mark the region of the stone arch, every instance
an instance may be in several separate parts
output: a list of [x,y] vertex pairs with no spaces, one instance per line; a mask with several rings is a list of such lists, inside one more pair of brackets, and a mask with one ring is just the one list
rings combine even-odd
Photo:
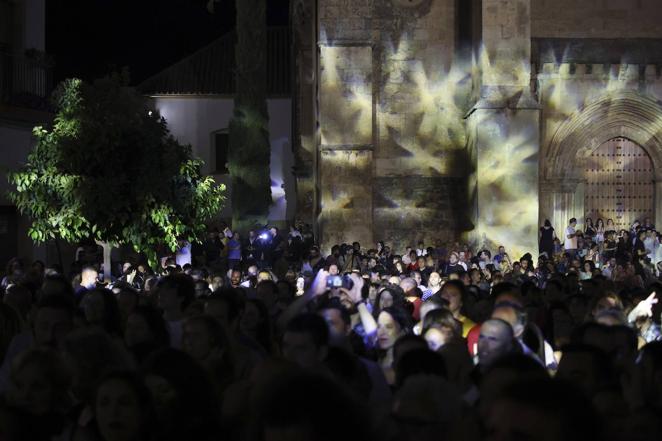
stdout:
[[662,103],[635,91],[620,91],[605,95],[572,115],[557,129],[548,146],[542,175],[547,179],[581,179],[580,171],[587,156],[596,148],[608,140],[618,137],[628,138],[643,148],[649,155],[655,167],[656,180],[662,180]]
[[539,215],[541,220],[551,219],[556,228],[564,227],[570,217],[584,218],[584,178],[582,174],[586,160],[592,151],[611,139],[619,137],[627,138],[642,147],[649,155],[653,163],[655,183],[655,207],[657,224],[662,223],[662,103],[650,97],[635,91],[621,90],[605,94],[568,117],[557,129],[547,147],[541,164],[540,183],[540,206]]

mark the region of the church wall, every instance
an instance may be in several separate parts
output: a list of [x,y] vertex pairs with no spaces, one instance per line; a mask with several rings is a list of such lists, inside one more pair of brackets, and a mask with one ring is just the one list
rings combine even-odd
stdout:
[[659,0],[531,0],[531,31],[534,38],[650,38],[662,38],[662,11]]
[[[542,66],[538,77],[540,104],[542,109],[541,128],[541,205],[540,220],[550,219],[557,230],[564,228],[569,217],[576,217],[581,225],[584,217],[583,196],[583,185],[578,164],[576,171],[568,170],[566,176],[558,176],[558,172],[552,165],[555,159],[550,151],[555,134],[563,124],[579,117],[583,109],[592,104],[610,97],[629,92],[658,101],[662,101],[662,77],[659,67],[654,65],[619,64],[605,65],[601,64],[547,63]],[[630,116],[623,116],[624,123],[618,134],[635,140],[634,133],[629,133]],[[634,118],[634,124],[642,122],[644,118]],[[583,145],[576,148],[589,149],[592,145]],[[647,146],[649,149],[662,146]]]
[[[319,46],[319,147],[322,159],[318,162],[318,183],[321,241],[325,248],[341,240],[373,243],[384,239],[400,249],[419,240],[431,243],[436,239],[449,240],[456,238],[466,217],[461,214],[465,205],[467,171],[471,168],[466,152],[466,143],[463,119],[471,89],[470,70],[454,60],[456,44],[455,21],[455,0],[400,1],[396,0],[320,0],[318,10]],[[328,160],[329,156],[346,157],[348,151],[360,159],[360,166],[349,162],[345,165],[356,173],[342,174],[332,173],[337,162]],[[371,226],[363,225],[372,218]]]

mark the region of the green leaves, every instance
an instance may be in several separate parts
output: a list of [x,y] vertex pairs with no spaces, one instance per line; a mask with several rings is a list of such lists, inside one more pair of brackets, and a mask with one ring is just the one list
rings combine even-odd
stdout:
[[164,245],[175,250],[178,239],[197,240],[205,233],[205,223],[218,214],[223,205],[225,187],[216,184],[212,178],[200,176],[202,161],[193,157],[191,147],[179,144],[170,134],[164,119],[157,115],[148,116],[146,99],[126,86],[126,79],[113,75],[90,85],[76,79],[64,81],[54,95],[59,110],[51,128],[38,126],[32,130],[37,143],[21,171],[8,175],[14,190],[8,195],[21,212],[33,220],[28,234],[33,241],[40,243],[57,237],[73,243],[88,238],[117,245],[126,243],[147,254],[151,261],[156,261],[156,248]]

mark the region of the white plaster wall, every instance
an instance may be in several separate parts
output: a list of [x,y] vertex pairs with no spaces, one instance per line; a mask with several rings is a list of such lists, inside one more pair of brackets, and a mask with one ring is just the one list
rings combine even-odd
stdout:
[[[171,133],[182,143],[192,144],[194,154],[204,160],[206,164],[202,172],[209,175],[212,158],[212,133],[227,128],[233,112],[233,99],[217,97],[161,97],[153,98],[154,106],[166,120]],[[271,149],[271,172],[273,203],[270,212],[270,221],[280,221],[293,219],[296,207],[295,184],[292,172],[294,161],[291,145],[291,100],[287,98],[268,100],[269,126]],[[229,175],[214,175],[217,181],[223,183],[228,187],[227,203],[220,217],[227,218],[231,217]]]

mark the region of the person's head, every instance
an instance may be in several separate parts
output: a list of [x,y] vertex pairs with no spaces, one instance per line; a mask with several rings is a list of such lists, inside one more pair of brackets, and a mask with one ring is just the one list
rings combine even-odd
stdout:
[[381,310],[377,318],[377,345],[380,350],[388,350],[392,348],[397,340],[402,336],[408,334],[411,328],[410,319],[407,312],[398,307],[389,307]]
[[167,433],[170,439],[194,439],[204,434],[208,436],[208,432],[199,433],[206,427],[213,428],[212,422],[218,411],[218,402],[214,393],[214,389],[207,373],[203,367],[185,352],[169,348],[165,348],[149,355],[143,364],[142,369],[145,379],[145,383],[149,390],[154,404],[157,423],[163,432]]
[[563,355],[559,363],[556,378],[563,379],[578,386],[588,397],[593,397],[599,392],[610,386],[614,378],[610,359],[606,353],[596,347],[586,344],[571,344],[563,346],[562,351]]
[[457,264],[457,263],[459,260],[459,254],[456,252],[451,252],[449,258],[449,262],[452,264]]
[[337,265],[335,264],[330,264],[328,270],[329,275],[334,276],[339,274],[339,269]]
[[98,272],[95,266],[84,266],[81,272],[81,286],[90,289],[96,285],[98,276]]
[[159,306],[167,313],[177,312],[181,313],[195,297],[195,285],[193,279],[187,275],[179,273],[175,273],[165,277],[158,282],[157,288],[158,302]]
[[12,284],[7,287],[3,298],[3,302],[13,308],[23,320],[27,319],[28,314],[32,306],[33,298],[32,292],[25,287],[19,284]]
[[526,313],[520,305],[512,302],[504,302],[496,304],[491,315],[491,319],[499,319],[510,324],[513,330],[513,334],[515,338],[520,339],[525,329],[527,321]]
[[578,389],[561,380],[542,377],[520,380],[506,387],[490,408],[486,417],[486,428],[494,440],[528,439],[550,441],[578,441],[602,439],[600,430],[601,424],[593,405]]
[[432,297],[422,303],[419,309],[420,324],[423,324],[426,316],[429,312],[438,309],[446,307],[443,302],[434,297]]
[[269,230],[270,233],[272,237],[276,237],[278,234],[279,233],[279,229],[276,227],[271,227]]
[[143,380],[138,374],[131,371],[118,371],[110,374],[101,380],[96,389],[94,404],[94,413],[98,431],[104,441],[127,441],[145,439],[151,434],[154,415],[153,404],[150,392]]
[[213,317],[223,325],[228,335],[234,334],[237,330],[245,307],[245,303],[241,293],[237,290],[233,288],[224,288],[214,292],[206,299],[205,304],[204,313]]
[[162,348],[170,346],[170,336],[164,319],[162,315],[156,308],[146,305],[138,305],[127,318],[124,334],[124,340],[127,348],[134,348],[140,345],[146,345],[155,348]]
[[234,269],[233,269],[230,275],[230,280],[231,286],[235,288],[238,287],[241,283],[242,275],[240,270]]
[[577,223],[576,217],[575,219],[574,217],[569,220],[569,224],[571,227],[575,227]]
[[426,314],[423,321],[422,334],[431,350],[436,351],[449,342],[462,336],[462,331],[460,323],[455,319],[450,311],[444,308],[439,308],[431,311]]
[[545,227],[551,227],[551,223],[549,219],[545,219],[544,224]]
[[37,306],[37,310],[33,322],[33,328],[36,346],[56,348],[62,345],[65,337],[73,330],[74,322],[74,305],[72,299],[59,295],[54,295],[43,296]]
[[450,280],[444,284],[440,291],[442,299],[448,301],[450,311],[457,317],[461,310],[466,290],[465,286],[460,280]]
[[[415,279],[410,277],[409,277],[402,279],[400,282],[400,287],[406,295],[411,291],[415,289],[418,286]],[[419,276],[420,278],[420,273]]]
[[431,272],[428,278],[428,288],[436,288],[440,287],[442,281],[441,277],[439,273],[435,271]]
[[273,280],[269,280],[258,282],[256,289],[256,297],[262,301],[267,308],[270,312],[276,305],[278,301],[279,297],[279,291],[278,286]]
[[96,288],[86,292],[81,301],[81,305],[87,324],[91,326],[98,326],[102,328],[112,335],[121,335],[120,322],[120,314],[116,299],[111,291],[101,288]]
[[375,301],[376,310],[380,310],[387,307],[393,306],[393,304],[399,300],[403,293],[400,289],[396,289],[392,286],[382,290],[377,294]]
[[361,440],[374,440],[372,425],[365,422],[369,419],[367,408],[363,406],[354,390],[350,390],[346,384],[342,384],[329,376],[308,370],[290,369],[282,369],[278,372],[269,372],[261,377],[261,382],[256,386],[261,392],[254,408],[256,416],[253,423],[260,440],[293,440],[335,441],[344,439]]
[[258,283],[266,281],[272,281],[273,279],[271,273],[268,271],[260,271],[257,275],[257,281]]
[[596,221],[596,228],[604,228],[604,222],[602,218],[598,218]]
[[413,348],[400,356],[397,361],[395,368],[396,372],[396,386],[401,387],[408,379],[423,375],[446,379],[447,375],[447,369],[444,357],[440,354],[427,348]]
[[97,328],[82,328],[74,331],[67,336],[64,343],[64,351],[65,357],[71,367],[73,376],[72,393],[79,400],[87,404],[92,404],[95,388],[99,380],[108,372],[118,369],[130,369],[134,367],[133,361],[122,345],[105,332]]
[[605,310],[614,309],[623,310],[623,303],[618,295],[612,292],[607,292],[601,296],[597,297],[591,311],[592,316],[595,317]]
[[201,315],[189,318],[185,321],[183,326],[182,349],[198,362],[204,362],[215,356],[220,356],[221,352],[228,349],[228,343],[226,334],[221,324],[211,316],[205,315]]
[[336,299],[330,299],[330,300],[321,304],[318,308],[317,312],[327,323],[329,331],[329,343],[333,345],[339,345],[343,343],[352,330],[351,323],[351,318],[348,310]]
[[479,362],[483,369],[487,368],[500,358],[514,351],[515,343],[512,326],[506,321],[499,319],[489,319],[481,325],[478,343],[478,356]]
[[259,334],[261,329],[269,327],[269,313],[266,307],[262,301],[258,299],[247,299],[245,304],[244,311],[241,317],[240,324],[241,330],[249,335],[255,335]]
[[11,363],[9,390],[7,392],[7,401],[12,405],[32,415],[39,415],[62,412],[65,404],[71,383],[71,375],[64,361],[58,352],[49,348],[34,348],[21,353]]
[[284,358],[294,363],[303,368],[313,368],[322,362],[325,358],[328,352],[329,336],[329,329],[325,320],[317,314],[302,314],[295,317],[287,324],[282,341],[282,351]]
[[133,289],[129,287],[122,287],[116,294],[115,298],[116,298],[118,309],[119,307],[119,313],[124,321],[128,316],[139,303],[139,297],[138,292]]

